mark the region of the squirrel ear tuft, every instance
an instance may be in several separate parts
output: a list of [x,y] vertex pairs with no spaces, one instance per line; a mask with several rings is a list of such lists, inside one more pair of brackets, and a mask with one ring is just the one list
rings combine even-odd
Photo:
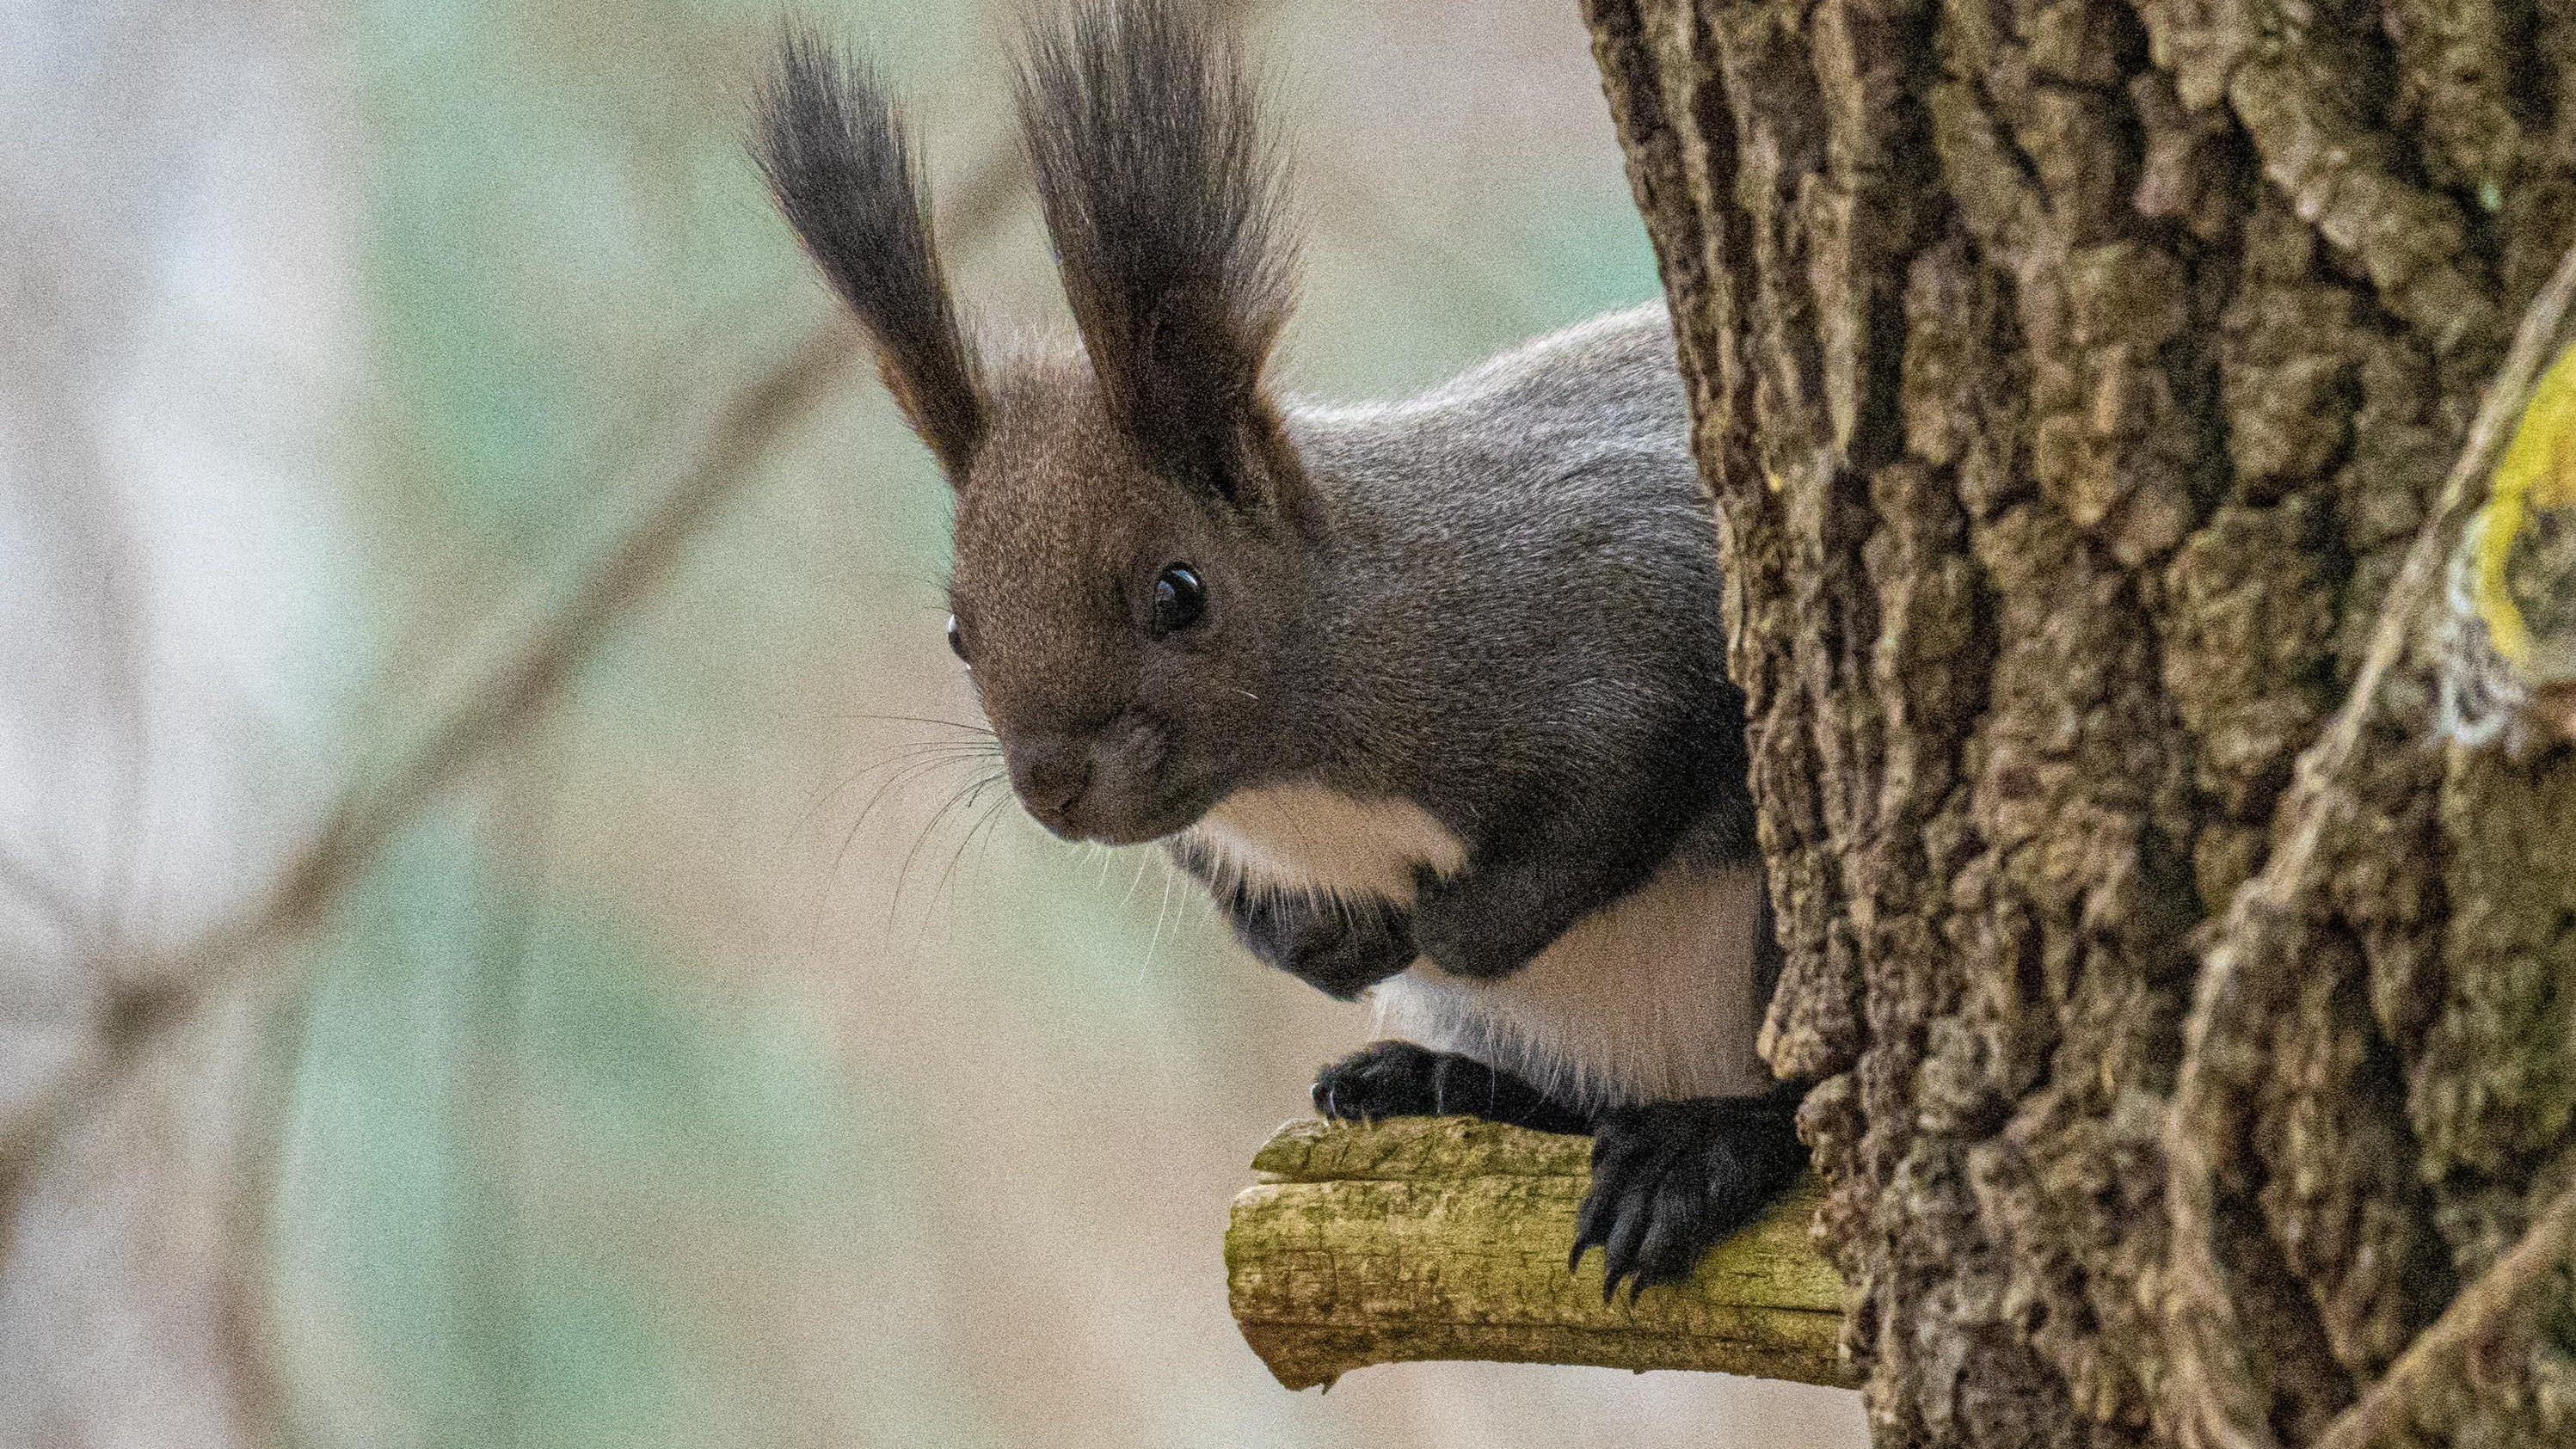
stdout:
[[983,441],[988,414],[975,357],[966,345],[944,274],[904,127],[887,94],[865,63],[844,62],[811,29],[790,26],[759,86],[752,152],[778,204],[810,255],[855,313],[876,347],[880,372],[910,423],[957,484]]
[[1282,222],[1283,166],[1259,128],[1259,95],[1233,40],[1201,6],[1174,0],[1075,0],[1032,34],[1023,55],[1018,97],[1025,142],[1069,302],[1115,422],[1152,465],[1235,499],[1248,449],[1273,447],[1278,423],[1262,388],[1262,374],[1289,308],[1295,251]]

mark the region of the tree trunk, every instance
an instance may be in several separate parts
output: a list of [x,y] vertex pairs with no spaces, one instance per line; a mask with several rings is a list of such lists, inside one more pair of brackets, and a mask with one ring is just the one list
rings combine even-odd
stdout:
[[2576,5],[2567,0],[1942,0],[1585,0],[1597,54],[1675,311],[1704,471],[1719,502],[1737,672],[1753,711],[1755,788],[1789,962],[1765,1039],[1776,1069],[1820,1081],[1804,1122],[1831,1190],[1818,1227],[1853,1294],[1847,1334],[1880,1445],[2576,1444],[2576,1321],[2554,1201],[2568,1179],[2576,989],[2576,764],[2567,751],[2464,750],[2434,737],[2430,658],[2411,648],[2359,703],[2331,779],[2293,771],[2351,695],[2389,599],[2525,311],[2576,233]]

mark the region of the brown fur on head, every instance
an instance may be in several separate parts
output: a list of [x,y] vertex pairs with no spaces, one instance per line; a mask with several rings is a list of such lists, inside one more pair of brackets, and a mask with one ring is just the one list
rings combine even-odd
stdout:
[[759,154],[781,208],[869,332],[894,395],[957,489],[953,637],[1001,739],[1021,801],[1059,834],[1128,844],[1185,828],[1230,788],[1291,768],[1305,556],[1322,521],[1261,376],[1287,310],[1292,256],[1278,224],[1279,165],[1257,130],[1257,99],[1228,38],[1181,0],[1077,0],[1027,45],[1018,92],[1024,138],[1084,353],[986,367],[961,339],[895,113],[867,71],[835,65],[812,39],[791,35],[762,97]]

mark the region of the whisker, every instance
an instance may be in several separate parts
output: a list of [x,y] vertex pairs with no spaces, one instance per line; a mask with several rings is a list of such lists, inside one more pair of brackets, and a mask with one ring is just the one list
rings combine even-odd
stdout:
[[894,890],[889,900],[888,928],[892,928],[912,868],[922,849],[948,816],[955,811],[977,785],[971,782],[951,794],[926,822],[900,867]]
[[924,725],[958,730],[998,739],[997,733],[987,724],[954,720],[940,717],[869,713],[846,713],[833,716],[841,720]]
[[1015,797],[1006,790],[985,807],[982,814],[968,828],[965,845],[960,850],[961,857],[971,851],[975,868],[980,870],[989,866],[992,842],[999,835],[1002,824],[1010,819],[1016,803]]
[[844,834],[833,861],[833,874],[837,876],[845,864],[847,856],[870,815],[895,791],[912,782],[938,773],[942,770],[966,762],[955,759],[934,759],[924,762],[912,763],[888,776],[858,813]]
[[1008,819],[1010,809],[1016,802],[1015,796],[1005,791],[987,810],[983,818],[975,828],[984,831],[982,846],[977,858],[980,865],[988,862],[993,841],[1001,834],[1000,823]]
[[1157,909],[1155,929],[1149,943],[1149,947],[1135,979],[1140,984],[1149,978],[1170,908],[1174,874],[1166,860],[1164,889]]
[[[932,893],[930,902],[933,909],[953,882],[968,849],[981,825],[992,817],[988,809],[968,825]],[[986,792],[1001,781],[1003,777],[1000,773],[990,773],[972,782],[965,791],[965,809],[971,814]]]
[[921,742],[895,748],[886,758],[877,760],[846,776],[817,796],[801,813],[788,833],[791,838],[802,831],[839,796],[879,771],[935,757],[942,761],[969,761],[988,756],[992,752],[981,746],[960,742]]
[[920,749],[903,749],[849,772],[813,798],[787,833],[792,835],[814,823],[814,818],[841,795],[880,770],[893,770],[901,764],[919,764],[923,762],[949,762],[953,759],[979,759],[981,753],[962,746],[920,746]]
[[1121,909],[1125,908],[1133,899],[1142,877],[1149,863],[1150,853],[1140,852],[1140,859],[1136,873],[1131,879],[1130,885],[1122,896],[1119,903]]

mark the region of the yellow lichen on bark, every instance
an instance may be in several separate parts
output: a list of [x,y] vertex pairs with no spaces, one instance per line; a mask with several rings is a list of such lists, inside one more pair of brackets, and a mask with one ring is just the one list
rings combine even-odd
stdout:
[[1709,1255],[1692,1281],[1604,1302],[1597,1253],[1576,1274],[1566,1271],[1575,1211],[1589,1183],[1589,1142],[1464,1118],[1399,1119],[1364,1128],[1301,1121],[1284,1127],[1254,1158],[1262,1181],[1236,1198],[1226,1241],[1230,1299],[1246,1340],[1290,1389],[1328,1385],[1344,1372],[1378,1363],[1457,1359],[1707,1370],[1834,1385],[1850,1383],[1837,1358],[1843,1286],[1808,1240],[1817,1195],[1805,1186]]

